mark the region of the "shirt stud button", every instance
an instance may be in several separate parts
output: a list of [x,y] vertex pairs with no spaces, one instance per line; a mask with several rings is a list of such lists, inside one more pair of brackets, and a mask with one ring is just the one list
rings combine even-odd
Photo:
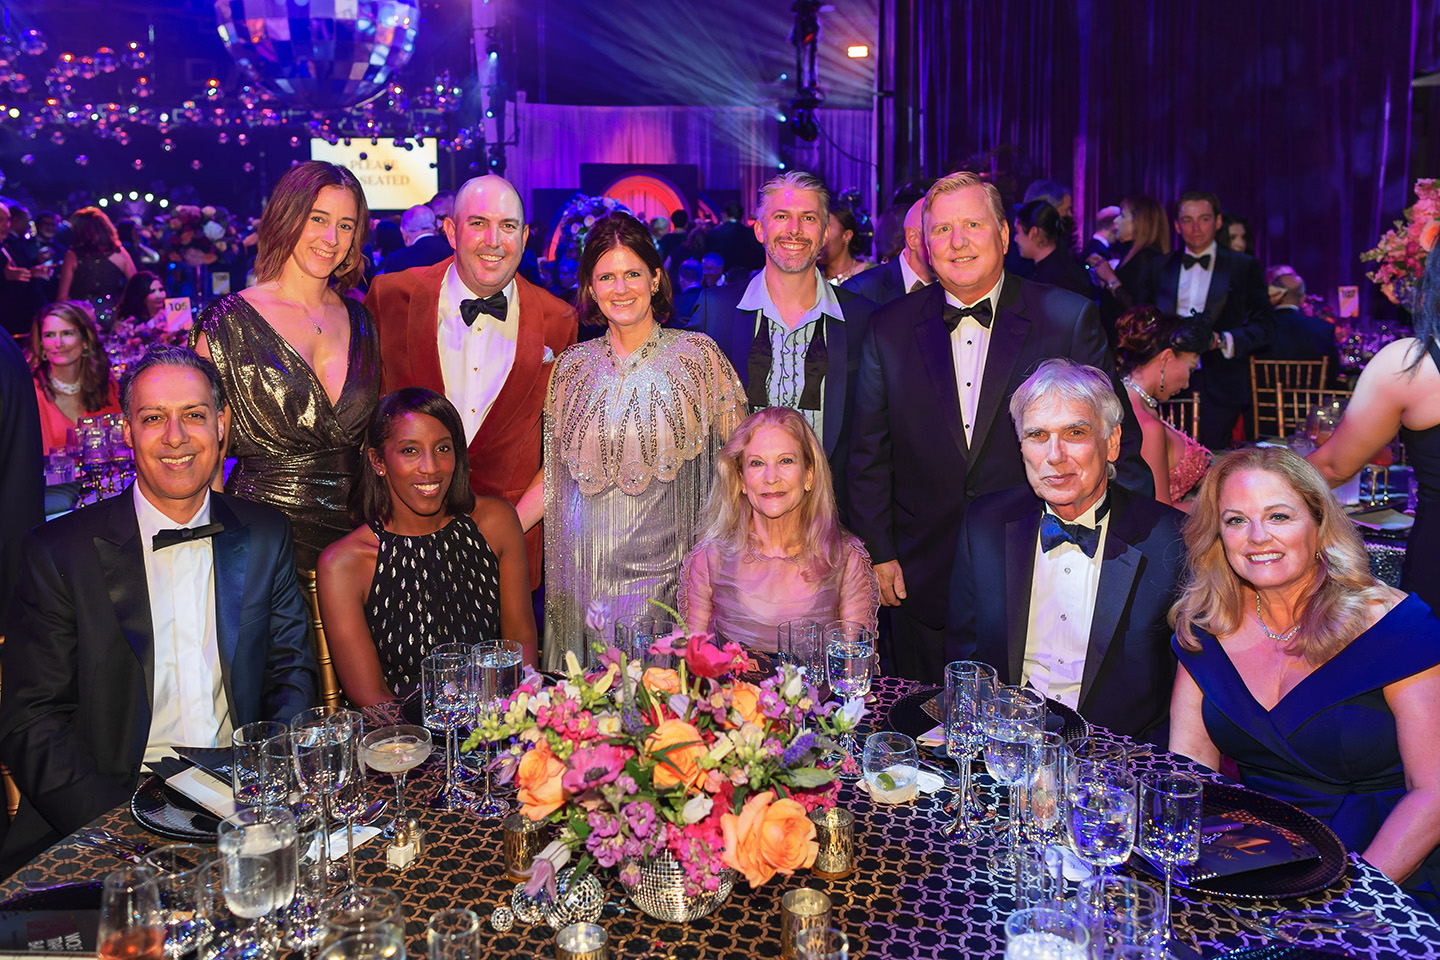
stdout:
[[1068,617],[1065,613],[1060,615],[1060,620],[1063,621],[1067,621]]

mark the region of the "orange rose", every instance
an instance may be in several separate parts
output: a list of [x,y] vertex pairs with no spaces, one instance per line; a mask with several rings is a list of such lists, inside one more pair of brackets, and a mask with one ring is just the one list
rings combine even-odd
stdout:
[[793,799],[776,799],[772,790],[747,798],[740,814],[724,813],[721,818],[724,846],[722,860],[728,866],[742,873],[752,889],[763,885],[777,872],[790,876],[795,870],[812,866],[818,851],[815,828],[802,805]]
[[679,673],[675,669],[652,667],[644,670],[642,677],[642,684],[652,697],[663,701],[670,696],[681,692]]
[[541,820],[562,806],[566,797],[561,781],[566,768],[563,762],[556,758],[547,741],[542,739],[522,757],[516,773],[518,785],[517,798],[522,806],[522,812],[533,821]]
[[1437,237],[1440,237],[1440,219],[1429,223],[1422,230],[1419,237],[1419,244],[1422,249],[1427,252],[1431,251],[1434,247],[1436,243]]
[[745,721],[760,727],[765,725],[766,719],[759,707],[759,699],[761,695],[760,687],[747,682],[736,682],[732,688],[732,708],[739,712]]
[[[661,789],[682,783],[687,789],[695,787],[705,775],[697,766],[697,760],[706,753],[707,749],[698,730],[692,724],[676,719],[669,719],[661,723],[647,738],[645,745],[645,753],[657,759],[654,775],[654,787]],[[661,758],[658,752],[671,748]]]

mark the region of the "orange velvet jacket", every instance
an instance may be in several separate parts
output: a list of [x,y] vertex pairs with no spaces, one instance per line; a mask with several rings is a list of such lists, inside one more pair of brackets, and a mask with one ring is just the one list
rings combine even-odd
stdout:
[[[516,357],[510,374],[468,448],[471,487],[477,495],[501,497],[516,505],[542,465],[542,416],[554,358],[576,342],[578,326],[574,308],[517,275],[515,281],[519,305]],[[439,292],[453,256],[437,264],[375,277],[365,301],[379,332],[383,393],[409,386],[420,386],[444,393],[437,338]],[[539,585],[542,568],[542,524],[538,524],[525,535],[532,591]]]

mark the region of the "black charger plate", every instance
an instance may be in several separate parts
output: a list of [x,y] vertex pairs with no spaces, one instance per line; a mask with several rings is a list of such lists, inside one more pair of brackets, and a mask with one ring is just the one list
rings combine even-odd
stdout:
[[214,814],[167,785],[159,776],[151,775],[142,780],[131,802],[131,811],[137,822],[146,829],[164,838],[180,841],[207,844],[215,844],[219,820]]
[[[915,738],[936,726],[940,721],[940,704],[943,699],[943,687],[922,686],[899,699],[891,708],[887,718],[888,728]],[[1047,730],[1059,733],[1067,741],[1091,735],[1091,726],[1076,711],[1055,700],[1047,699]],[[934,713],[927,711],[926,706],[935,700]]]

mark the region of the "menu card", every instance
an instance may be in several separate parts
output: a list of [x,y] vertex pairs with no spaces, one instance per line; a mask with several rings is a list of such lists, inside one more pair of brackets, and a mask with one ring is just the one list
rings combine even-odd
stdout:
[[1232,811],[1208,816],[1202,819],[1200,857],[1195,864],[1177,866],[1175,875],[1186,884],[1320,858],[1320,854],[1308,841],[1293,832],[1264,822],[1244,811]]

